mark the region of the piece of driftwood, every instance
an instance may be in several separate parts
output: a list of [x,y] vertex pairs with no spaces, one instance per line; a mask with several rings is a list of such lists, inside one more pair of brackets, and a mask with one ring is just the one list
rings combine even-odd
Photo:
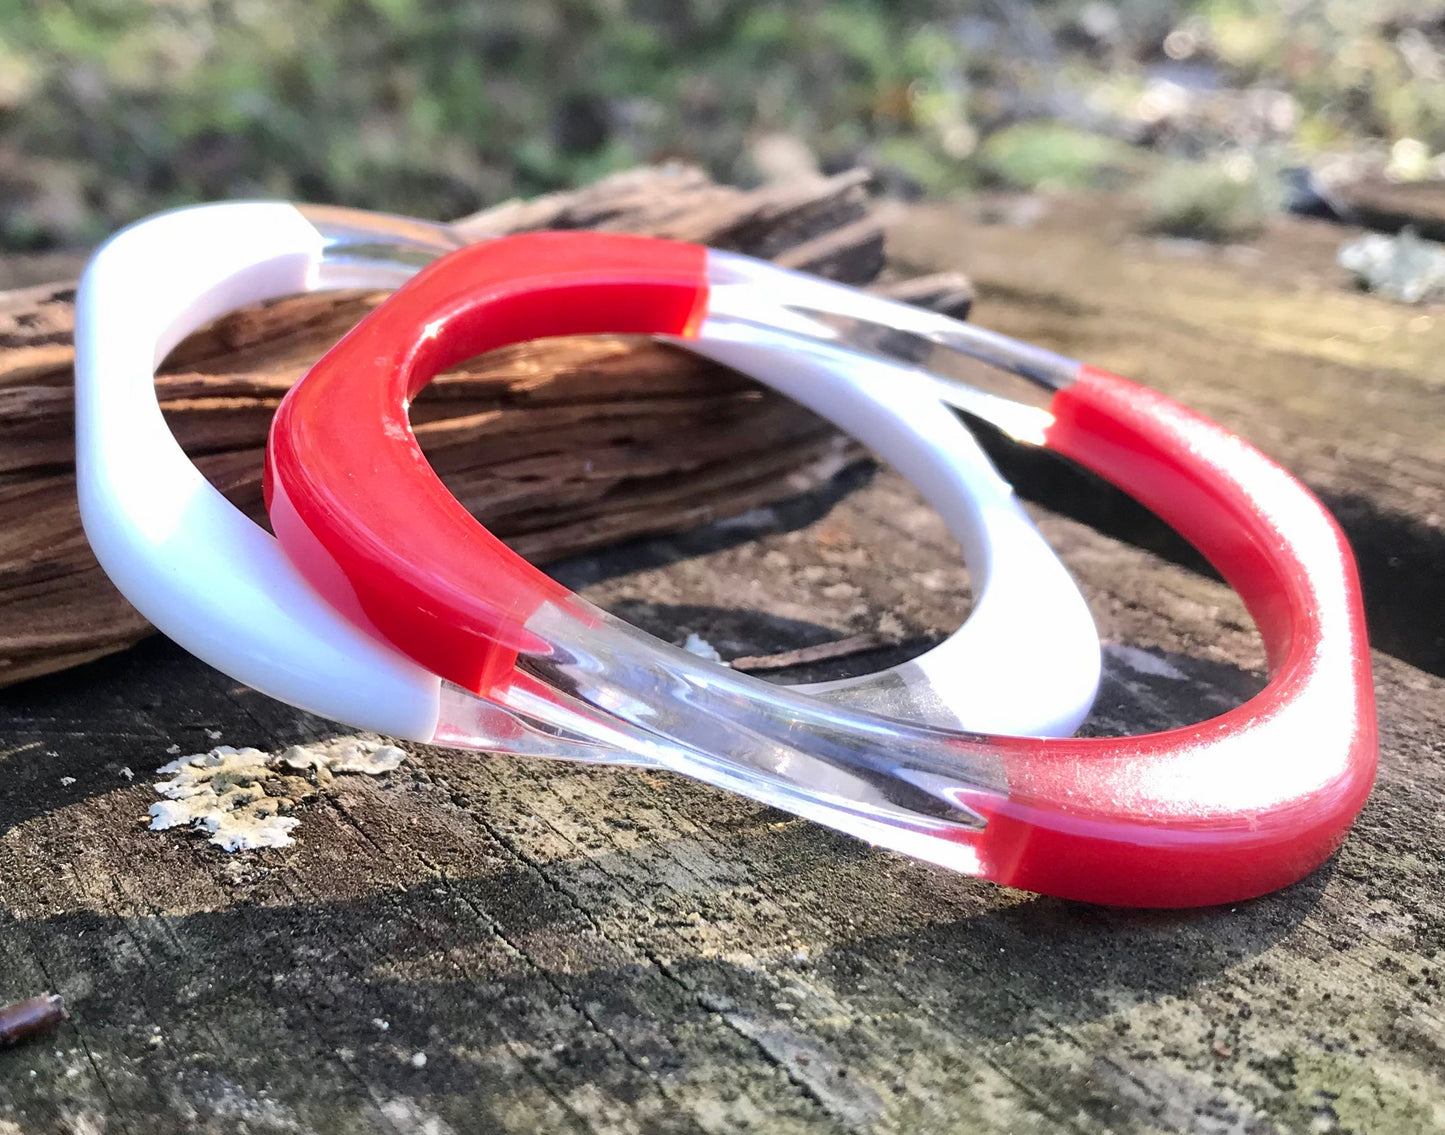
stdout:
[[1435,179],[1413,182],[1394,182],[1381,177],[1370,177],[1336,187],[1333,192],[1342,210],[1349,219],[1367,227],[1388,232],[1396,232],[1406,227],[1413,227],[1421,236],[1434,241],[1445,241],[1445,180]]
[[[1354,292],[1334,263],[1340,228],[1282,218],[1250,249],[1209,250],[1134,237],[1122,200],[1051,203],[1030,226],[989,223],[968,207],[908,207],[889,230],[889,247],[912,270],[964,268],[979,287],[979,321],[1151,382],[1229,424],[1306,479],[1343,518],[1365,566],[1381,730],[1380,783],[1340,852],[1300,884],[1257,900],[1201,911],[1127,911],[1038,898],[916,863],[673,774],[419,748],[387,778],[343,777],[298,812],[295,846],[228,856],[191,833],[144,829],[158,764],[221,743],[279,752],[330,728],[224,679],[159,637],[115,658],[0,692],[0,1003],[56,989],[70,1014],[52,1037],[0,1052],[0,1132],[522,1135],[832,1135],[1421,1133],[1445,1127],[1445,661],[1435,650],[1445,496],[1445,308],[1407,308]],[[728,658],[765,658],[870,634],[901,646],[795,667],[785,680],[825,680],[886,665],[955,628],[967,603],[968,578],[940,520],[899,476],[856,468],[814,491],[721,524],[577,557],[556,569],[572,587],[674,643],[697,632]],[[1085,730],[1108,734],[1167,728],[1235,706],[1263,681],[1264,654],[1239,599],[1111,495],[1059,462],[1031,464],[998,450],[1040,502],[1039,524],[1083,589],[1106,643],[1104,688]]]
[[[808,412],[715,365],[669,347],[632,339],[551,340],[494,353],[438,379],[411,414],[420,440],[439,473],[468,508],[525,555],[542,561],[631,537],[704,523],[816,486],[861,452]],[[71,397],[72,284],[0,293],[0,686],[122,649],[151,631],[147,622],[108,584],[85,543],[75,506]],[[717,185],[694,169],[668,167],[624,174],[580,191],[502,205],[459,223],[479,235],[543,228],[596,227],[706,242],[858,284],[874,280],[882,265],[882,232],[856,176],[748,192]],[[157,389],[174,431],[210,479],[250,515],[261,520],[260,472],[265,433],[278,399],[303,370],[381,297],[356,293],[302,297],[231,314],[181,344],[164,365]],[[904,298],[961,314],[970,300],[966,279],[946,274],[894,284]]]

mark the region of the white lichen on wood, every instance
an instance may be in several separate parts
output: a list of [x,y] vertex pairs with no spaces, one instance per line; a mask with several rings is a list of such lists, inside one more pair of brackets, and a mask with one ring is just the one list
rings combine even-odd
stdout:
[[304,801],[313,798],[338,774],[378,775],[396,769],[405,757],[404,751],[375,737],[348,736],[312,745],[293,746],[278,755],[251,748],[218,747],[204,753],[181,757],[156,770],[172,778],[155,784],[156,792],[167,798],[150,806],[148,816],[151,831],[187,826],[209,834],[209,841],[229,852],[266,847],[285,847],[294,843],[290,835],[300,821],[289,813]]
[[722,656],[708,640],[695,632],[690,632],[681,648],[686,652],[713,662],[723,663]]
[[1407,226],[1396,235],[1367,234],[1344,244],[1337,255],[1340,266],[1351,272],[1362,287],[1401,302],[1416,304],[1445,298],[1445,245],[1421,238],[1412,227]]

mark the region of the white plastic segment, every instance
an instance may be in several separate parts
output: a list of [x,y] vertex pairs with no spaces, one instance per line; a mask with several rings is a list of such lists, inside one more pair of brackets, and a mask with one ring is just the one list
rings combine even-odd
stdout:
[[933,505],[961,547],[976,601],[965,624],[942,644],[890,670],[858,679],[794,687],[857,709],[949,727],[1012,735],[1066,736],[1072,733],[1088,714],[1097,692],[1102,660],[1096,627],[1078,588],[963,423],[941,404],[928,381],[899,381],[908,370],[900,364],[757,327],[707,320],[690,348],[752,376],[810,408],[864,442],[897,469]]
[[323,250],[320,233],[289,204],[210,205],[159,215],[117,234],[94,256],[82,278],[77,298],[75,370],[78,490],[84,531],[108,576],[147,619],[190,652],[245,684],[304,709],[391,736],[422,740],[432,737],[437,721],[440,680],[340,616],[310,588],[273,539],[212,487],[180,448],[164,420],[153,386],[156,366],[185,335],[225,312],[260,300],[309,291]]
[[[287,204],[225,204],[166,213],[124,231],[98,251],[83,277],[76,307],[77,461],[82,521],[101,564],[123,593],[165,634],[234,678],[303,709],[386,734],[426,742],[437,735],[440,681],[333,610],[302,580],[273,538],[211,488],[173,439],[154,395],[154,369],[177,341],[219,314],[257,300],[336,286],[395,286],[406,269],[393,264],[331,272],[317,227]],[[1075,586],[972,438],[918,370],[766,328],[710,319],[702,340],[682,344],[748,372],[820,412],[863,441],[918,485],[961,544],[978,594],[974,614],[946,643],[890,671],[804,688],[824,699],[883,714],[996,733],[1070,734],[1087,713],[1097,687],[1100,651],[1091,618]],[[504,708],[476,698],[468,712],[474,726],[500,750],[615,762],[647,759],[536,732]]]

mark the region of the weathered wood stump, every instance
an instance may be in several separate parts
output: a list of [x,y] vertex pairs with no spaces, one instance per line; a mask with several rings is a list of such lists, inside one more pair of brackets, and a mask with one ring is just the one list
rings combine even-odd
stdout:
[[[1118,203],[1058,202],[1029,227],[986,222],[1004,209],[942,206],[899,211],[888,244],[904,270],[966,269],[980,288],[979,320],[1153,383],[1230,425],[1299,472],[1340,514],[1361,552],[1374,632],[1383,747],[1380,786],[1341,853],[1295,888],[1232,908],[1143,914],[1035,898],[918,865],[768,809],[669,776],[422,750],[390,778],[340,778],[300,815],[295,847],[229,857],[190,836],[144,831],[149,774],[172,745],[193,753],[221,741],[273,749],[332,730],[220,678],[163,641],[0,693],[0,1001],[58,987],[73,1015],[51,1040],[0,1052],[0,1131],[878,1131],[1424,1131],[1445,1126],[1445,1044],[1438,951],[1445,946],[1445,686],[1438,593],[1445,519],[1445,311],[1406,309],[1348,291],[1332,260],[1341,229],[1283,220],[1253,249],[1212,250],[1133,238]],[[696,630],[729,655],[762,655],[873,633],[904,645],[791,669],[786,680],[859,671],[939,639],[967,607],[967,579],[937,519],[893,473],[856,468],[813,490],[720,524],[566,560],[555,569],[568,583],[675,641]],[[1263,652],[1238,600],[1141,512],[1060,463],[1035,461],[992,442],[1039,507],[1040,524],[1083,585],[1108,645],[1108,677],[1089,731],[1130,733],[1205,717],[1244,698],[1262,682]]]

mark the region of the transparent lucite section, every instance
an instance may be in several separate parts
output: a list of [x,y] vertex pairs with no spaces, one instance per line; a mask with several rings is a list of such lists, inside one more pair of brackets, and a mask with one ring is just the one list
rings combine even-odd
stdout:
[[[542,606],[526,624],[528,631],[551,645],[519,658],[516,680],[482,698],[451,686],[445,692],[444,724],[436,740],[450,745],[605,763],[639,764],[672,770],[919,858],[964,871],[977,871],[977,839],[985,824],[977,807],[1007,796],[1002,761],[986,737],[863,714],[745,676],[661,642],[575,597]],[[527,729],[499,739],[493,712],[499,705]],[[478,736],[466,737],[467,706],[475,707]]]
[[[949,355],[970,359],[1024,379],[1048,392],[1066,387],[1076,380],[1080,365],[1076,360],[948,316],[737,254],[711,250],[707,256],[710,282],[709,318],[741,321],[907,363],[928,373],[943,398],[951,391],[970,400],[979,392],[968,384],[946,377],[950,368],[938,358]],[[994,398],[996,404],[1016,401],[1010,398]]]

